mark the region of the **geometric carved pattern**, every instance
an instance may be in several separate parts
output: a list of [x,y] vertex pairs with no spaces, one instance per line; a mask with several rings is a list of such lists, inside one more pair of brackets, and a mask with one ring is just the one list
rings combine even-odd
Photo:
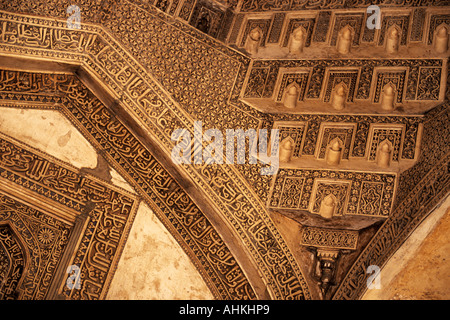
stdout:
[[273,21],[268,38],[267,43],[277,43],[279,40],[284,22],[284,21],[286,14],[284,13],[276,13],[274,16]]
[[327,35],[331,18],[332,14],[331,11],[320,11],[318,15],[316,26],[314,33],[313,41],[316,42],[325,42],[326,40]]
[[342,230],[330,229],[314,227],[304,226],[302,229],[300,239],[300,244],[305,246],[324,247],[329,248],[342,249],[355,250],[357,245],[358,239],[358,231]]
[[296,169],[279,169],[278,173],[275,179],[269,202],[269,207],[279,209],[292,209],[307,210],[317,213],[320,206],[320,200],[332,192],[339,203],[337,213],[341,214],[380,216],[388,216],[392,205],[395,182],[395,175],[391,174],[367,173],[340,171]]
[[410,41],[422,41],[424,29],[426,14],[425,8],[415,8],[413,12],[412,22],[411,29],[410,37]]
[[392,156],[391,161],[398,161],[399,159],[401,145],[402,139],[403,128],[395,128],[389,127],[391,128],[374,128],[372,132],[372,139],[370,145],[370,147],[368,159],[375,162],[378,148],[381,142],[387,140],[391,143],[392,147]]
[[355,90],[356,83],[358,75],[358,70],[334,70],[329,72],[327,87],[325,94],[324,101],[329,103],[331,96],[331,92],[338,84],[342,83],[346,85],[348,91],[347,96],[347,101],[352,103]]
[[342,148],[342,159],[349,159],[350,148],[355,130],[355,125],[351,125],[345,124],[342,125],[338,124],[331,124],[322,124],[322,134],[319,138],[318,151],[317,159],[324,159],[325,157],[327,148],[334,139],[339,139],[341,143],[340,144]]
[[299,91],[298,97],[297,101],[303,101],[304,96],[309,77],[309,73],[305,72],[300,72],[302,73],[285,73],[282,78],[276,101],[281,101],[287,87],[291,85],[292,83],[296,83],[298,85]]
[[378,72],[377,75],[376,90],[375,88],[374,102],[376,103],[380,102],[381,93],[386,85],[389,84],[393,86],[396,93],[396,102],[401,103],[403,99],[403,91],[405,80],[406,75],[406,71],[393,71],[389,72]]

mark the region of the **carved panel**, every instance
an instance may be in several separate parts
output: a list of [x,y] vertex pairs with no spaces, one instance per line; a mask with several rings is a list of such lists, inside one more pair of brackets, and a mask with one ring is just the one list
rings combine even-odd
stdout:
[[343,230],[320,228],[316,227],[304,226],[301,231],[300,244],[306,246],[322,247],[327,248],[342,249],[355,250],[357,245],[359,236],[357,231]]
[[275,100],[279,102],[283,100],[282,99],[287,87],[294,83],[298,85],[299,91],[298,97],[298,101],[303,101],[305,93],[309,78],[309,72],[298,72],[296,73],[286,73],[282,74],[282,76],[277,96]]
[[375,91],[373,101],[376,103],[380,102],[383,89],[388,84],[392,85],[395,89],[396,95],[396,103],[402,103],[403,99],[404,86],[405,82],[406,75],[406,71],[383,71],[381,72],[377,72],[376,81]]
[[322,198],[333,192],[340,202],[338,214],[344,214],[378,216],[388,216],[392,207],[395,184],[395,175],[391,174],[367,173],[340,171],[292,169],[280,169],[275,179],[269,202],[269,207],[280,209],[293,209],[308,210],[311,212],[318,212],[318,207]]
[[297,158],[300,157],[301,153],[301,149],[304,131],[304,126],[302,125],[295,125],[290,126],[284,125],[273,127],[279,129],[279,140],[280,142],[289,137],[291,138],[294,143],[294,145],[292,155],[293,158]]
[[273,116],[275,121],[296,121],[305,123],[305,135],[302,150],[302,154],[307,155],[315,155],[320,148],[318,146],[320,142],[322,123],[336,123],[341,122],[341,126],[347,124],[351,127],[356,123],[356,127],[354,135],[353,146],[351,150],[350,156],[355,157],[367,157],[367,151],[372,124],[381,125],[381,124],[395,127],[398,125],[404,126],[404,140],[401,149],[402,149],[401,156],[404,159],[414,159],[419,136],[418,135],[419,126],[422,121],[420,117],[387,116],[341,115],[307,115],[281,114]]
[[337,42],[338,34],[341,29],[347,26],[351,27],[354,33],[353,32],[352,45],[359,45],[361,34],[362,28],[365,26],[364,23],[365,22],[363,13],[359,14],[349,13],[340,13],[335,15],[334,22],[330,42],[330,46],[335,46]]
[[[162,210],[173,226],[183,234],[184,245],[193,246],[202,267],[217,270],[207,275],[207,284],[220,291],[223,298],[237,295],[243,299],[253,299],[255,296],[245,277],[223,241],[197,207],[162,167],[125,127],[87,90],[81,82],[70,76],[53,75],[53,80],[46,83],[54,85],[61,81],[56,90],[70,90],[69,96],[76,98],[71,105],[67,100],[65,112],[80,130],[89,136],[94,145],[110,152],[110,160],[115,161],[126,175],[132,175],[145,195],[151,195],[151,206],[158,214]],[[93,213],[72,264],[79,266],[81,270],[81,279],[86,285],[80,290],[64,288],[63,294],[71,299],[98,299],[104,296],[114,263],[117,259],[124,241],[135,204],[134,200],[88,178],[82,177],[73,170],[67,168],[59,169],[58,165],[47,161],[41,157],[33,155],[28,151],[3,142],[5,153],[2,164],[9,167],[0,172],[0,176],[19,184],[77,210],[83,210],[87,201],[95,202],[97,206]],[[19,162],[18,168],[10,166],[9,157],[15,157],[11,149],[27,157],[28,162],[35,159],[36,163]],[[31,168],[39,168],[39,172],[33,172],[33,177],[39,177],[38,181],[28,179],[19,173],[24,166]],[[18,78],[29,74],[15,72],[14,76]],[[27,92],[30,86],[24,86],[19,90]],[[67,83],[77,84],[68,88]],[[46,85],[40,85],[42,91]],[[75,195],[70,190],[78,191]],[[120,138],[111,137],[118,134]],[[110,141],[102,137],[110,137]],[[201,268],[200,273],[206,275]],[[51,91],[46,94],[56,94]],[[186,220],[186,216],[192,217]]]
[[169,10],[168,13],[173,16],[174,15],[175,15],[177,9],[179,4],[182,1],[180,0],[172,0],[172,2]]
[[319,214],[319,210],[322,202],[324,198],[331,194],[336,200],[336,209],[333,215],[340,216],[346,214],[346,210],[351,183],[352,182],[346,181],[338,181],[328,180],[316,179],[313,186],[313,192],[311,197],[310,208],[310,212],[314,213]]
[[300,203],[302,200],[302,194],[304,187],[305,182],[305,178],[297,177],[287,177],[283,182],[282,190],[280,190],[281,194],[275,193],[271,203],[271,207],[288,208],[292,208],[296,209],[305,206]]
[[395,206],[389,219],[385,222],[365,249],[352,266],[332,299],[358,299],[366,289],[366,281],[370,275],[366,273],[368,265],[383,265],[401,245],[408,236],[436,206],[450,190],[450,183],[449,166],[450,162],[449,143],[449,126],[445,124],[450,120],[449,104],[446,102],[429,113],[424,124],[424,138],[422,156],[416,165],[402,174],[399,181],[399,187],[398,202]]
[[322,123],[321,129],[318,140],[317,159],[325,159],[327,147],[330,145],[330,142],[336,139],[340,140],[342,148],[342,159],[349,159],[354,138],[356,124],[340,124]]
[[373,126],[371,133],[371,140],[369,144],[370,148],[368,154],[368,159],[375,162],[378,148],[381,142],[387,140],[391,143],[392,147],[392,161],[399,161],[401,153],[402,141],[403,131],[404,131],[403,127],[395,127],[391,126],[387,127],[383,127]]
[[293,31],[299,27],[303,27],[304,28],[306,32],[305,47],[309,47],[311,42],[312,34],[315,24],[315,19],[311,18],[297,18],[293,19],[290,19],[285,33],[284,40],[281,44],[285,47],[288,46],[289,39]]
[[327,37],[330,22],[332,14],[331,11],[320,11],[318,15],[317,22],[315,28],[313,40],[315,42],[325,42]]
[[[77,265],[82,271],[81,280],[93,286],[91,290],[84,286],[82,290],[65,288],[64,295],[76,299],[98,299],[104,296],[111,277],[124,243],[137,203],[127,192],[112,189],[105,184],[91,177],[82,176],[72,167],[59,165],[54,159],[45,159],[43,155],[35,154],[33,150],[17,142],[12,143],[1,137],[0,142],[1,159],[0,166],[0,177],[6,180],[50,199],[79,212],[83,211],[89,203],[94,203],[94,208],[90,215],[90,222],[91,228],[84,234],[84,243],[78,247],[77,255],[79,259],[74,260],[72,264]],[[46,256],[53,264],[39,267],[53,272],[66,244],[69,231],[68,227],[45,214],[34,213],[41,221],[47,221],[48,225],[43,225],[36,221],[21,216],[30,214],[22,211],[20,218],[29,229],[37,233],[34,237],[38,242],[40,251],[50,250],[53,256]],[[30,274],[33,283],[24,284],[26,293],[20,298],[44,299],[52,275]],[[0,220],[12,220],[6,210]],[[41,276],[46,278],[42,285],[39,280]],[[33,248],[33,243],[29,242],[26,246]],[[41,258],[42,264],[46,261]]]
[[353,101],[358,74],[358,70],[330,70],[328,73],[328,78],[327,85],[324,97],[324,102],[329,102],[331,98],[331,94],[333,89],[339,84],[345,84],[348,90],[347,95],[347,99],[348,103]]
[[259,98],[263,97],[264,90],[266,82],[268,78],[269,72],[269,68],[252,68],[251,73],[247,84],[246,89],[244,96],[245,97]]
[[435,14],[430,16],[430,23],[428,31],[428,44],[430,45],[432,44],[434,39],[434,35],[436,28],[442,24],[444,24],[448,26],[450,26],[450,15],[448,14]]
[[365,215],[379,215],[388,216],[390,211],[390,207],[389,202],[383,201],[383,197],[386,197],[393,194],[393,186],[385,186],[383,182],[375,182],[363,181],[361,184],[361,189],[360,198],[358,202],[358,213]]
[[399,30],[400,41],[400,45],[406,45],[409,27],[409,19],[410,21],[409,15],[407,16],[397,15],[393,16],[383,15],[382,20],[381,29],[379,35],[378,45],[384,45],[387,32],[391,26],[397,26]]
[[425,8],[415,8],[413,12],[411,30],[410,37],[410,41],[422,41],[424,32],[424,27],[426,22],[425,20],[426,16],[426,12]]
[[240,46],[243,47],[251,30],[256,29],[254,28],[259,28],[262,32],[260,43],[260,46],[265,46],[266,39],[268,35],[270,25],[271,21],[270,19],[248,19],[244,31],[241,38]]
[[[259,12],[272,10],[274,11],[285,10],[311,10],[360,8],[366,9],[369,4],[366,0],[338,1],[328,1],[306,0],[244,0],[241,11],[246,12]],[[430,6],[445,6],[447,2],[440,0],[424,0],[420,1],[414,0],[404,0],[400,1],[384,0],[374,0],[369,3],[371,4],[386,7],[399,7],[409,6],[413,7]]]
[[279,38],[283,27],[286,14],[284,13],[278,13],[274,14],[273,20],[270,31],[267,41],[267,43],[277,43],[279,42]]
[[441,69],[437,68],[431,68],[421,67],[419,73],[418,87],[416,100],[439,100],[440,87],[441,77]]

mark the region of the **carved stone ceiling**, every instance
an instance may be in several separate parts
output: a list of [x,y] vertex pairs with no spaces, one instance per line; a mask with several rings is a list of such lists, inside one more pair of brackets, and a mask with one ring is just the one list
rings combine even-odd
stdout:
[[[120,175],[138,195],[110,185],[97,171],[75,169],[2,133],[0,137],[1,202],[0,238],[23,247],[15,258],[0,260],[0,274],[5,279],[13,264],[25,267],[28,274],[8,282],[8,298],[37,298],[105,299],[140,200],[149,206],[191,260],[216,299],[359,299],[366,289],[367,269],[370,265],[382,266],[449,191],[449,146],[448,35],[450,28],[450,4],[443,1],[371,1],[380,8],[378,28],[367,29],[368,5],[365,1],[229,1],[193,0],[152,1],[128,0],[77,1],[75,10],[67,0],[21,2],[12,0],[0,2],[0,93],[1,107],[57,110],[87,139],[103,161]],[[261,175],[265,162],[234,164],[175,164],[172,160],[173,132],[180,128],[194,134],[194,121],[201,121],[203,129],[279,130],[280,145],[279,170],[273,175]],[[48,255],[37,255],[39,244],[21,216],[38,226],[36,230],[50,230],[59,247],[50,263]],[[64,288],[66,267],[75,264],[83,266],[82,288]],[[47,221],[44,212],[53,201],[59,204]],[[48,274],[38,274],[46,281],[31,280],[45,264]],[[0,242],[0,258],[10,249]],[[27,190],[25,200],[17,196],[19,190]],[[73,26],[79,12],[82,24]]]

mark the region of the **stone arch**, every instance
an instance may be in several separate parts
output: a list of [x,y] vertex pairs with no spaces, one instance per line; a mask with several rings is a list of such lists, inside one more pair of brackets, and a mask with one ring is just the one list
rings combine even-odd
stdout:
[[[185,251],[195,266],[216,299],[229,299],[238,298],[253,299],[261,297],[270,298],[262,283],[256,268],[252,266],[248,256],[243,252],[238,252],[242,249],[230,251],[230,243],[237,242],[232,230],[226,228],[222,221],[214,217],[214,207],[199,199],[204,198],[198,189],[193,186],[172,162],[169,155],[165,154],[152,139],[145,139],[141,138],[148,135],[129,115],[125,110],[116,105],[114,110],[109,109],[115,102],[104,89],[103,84],[96,82],[81,67],[76,75],[65,72],[69,77],[73,77],[73,84],[78,83],[84,87],[84,83],[90,83],[85,88],[89,94],[83,92],[80,97],[76,92],[67,95],[67,99],[63,104],[52,107],[66,117],[84,136],[98,152],[102,152],[99,148],[100,135],[92,133],[84,127],[86,119],[82,120],[72,111],[80,112],[78,109],[83,102],[78,98],[82,97],[96,101],[92,106],[97,106],[101,116],[97,120],[113,129],[113,123],[117,124],[121,123],[121,130],[129,130],[130,135],[137,137],[145,151],[141,156],[145,161],[150,160],[165,178],[165,183],[170,180],[171,188],[183,195],[175,202],[171,202],[176,208],[176,215],[186,214],[186,226],[176,226],[175,222],[164,221],[164,215],[168,212],[167,208],[148,199],[144,200],[155,213],[160,218],[171,234]],[[137,189],[140,195],[146,194],[145,187],[142,180],[138,180],[136,173],[127,172],[123,167],[124,162],[118,162],[116,156],[110,152],[104,154],[107,161],[133,187]],[[194,250],[188,245],[199,241],[205,244],[209,242],[218,247],[212,249],[221,251],[219,256],[215,256],[205,250],[202,254],[191,252]],[[203,270],[220,269],[217,273],[224,272],[233,264],[233,271],[227,276],[230,281],[229,288],[224,290],[225,281]],[[176,230],[192,224],[193,219],[198,219],[196,224],[207,230],[194,230],[189,238],[183,238],[186,234],[185,230],[182,237]],[[45,92],[60,95],[59,89],[54,88]],[[254,280],[258,277],[256,284],[252,281],[251,286],[248,280],[251,276]],[[44,67],[38,71],[45,73],[51,71]],[[114,130],[110,131],[105,130],[103,134],[114,134]],[[239,292],[230,287],[239,285]],[[54,64],[46,65],[50,69],[55,68]],[[209,261],[201,255],[209,255]],[[225,264],[224,259],[232,259]],[[244,275],[242,271],[244,267],[247,271]],[[256,286],[257,296],[254,290]],[[222,229],[219,234],[218,229]]]
[[[95,116],[99,127],[113,135],[117,129],[107,121],[119,119],[138,138],[157,161],[148,164],[153,165],[173,181],[175,189],[186,193],[193,202],[176,204],[194,209],[206,222],[218,244],[228,247],[226,254],[223,253],[213,261],[209,259],[211,253],[191,247],[199,240],[193,238],[189,241],[181,244],[191,257],[202,254],[207,270],[203,269],[201,274],[217,298],[225,298],[228,293],[223,284],[212,284],[209,273],[223,270],[210,263],[225,263],[224,257],[229,257],[236,267],[236,272],[244,270],[239,277],[250,281],[237,289],[230,287],[230,293],[235,297],[243,294],[249,298],[302,299],[312,299],[309,287],[297,262],[276,227],[270,219],[268,211],[257,196],[251,192],[232,194],[211,185],[209,180],[217,176],[232,189],[244,190],[246,182],[235,168],[224,167],[199,169],[192,166],[182,168],[174,166],[167,151],[174,144],[170,142],[170,134],[176,126],[190,128],[195,119],[183,109],[148,72],[103,29],[95,26],[80,30],[67,30],[68,33],[86,34],[74,47],[63,43],[55,43],[59,47],[57,55],[52,51],[53,46],[38,50],[27,48],[28,56],[45,61],[39,67],[35,64],[31,70],[42,72],[48,66],[47,72],[54,74],[56,69],[61,73],[76,74],[104,105]],[[148,179],[135,172],[127,172],[135,169],[117,155],[110,154],[101,144],[106,143],[97,132],[95,137],[90,136],[105,155],[119,174],[124,175],[129,183],[147,197],[152,197],[153,193],[146,191]],[[157,214],[179,242],[182,235],[164,215],[168,212],[172,214],[174,209],[156,207]],[[258,218],[243,225],[235,222],[239,219],[234,213],[235,207],[240,209],[239,214],[246,215],[251,211]],[[53,28],[66,23],[64,19],[57,21],[39,18],[34,22],[44,28]],[[283,257],[287,261],[280,275],[275,256]],[[87,128],[72,115],[77,127],[85,132]],[[6,49],[1,51],[10,59],[18,55]],[[63,103],[77,94],[63,92]],[[266,244],[268,240],[262,235],[268,235],[273,244],[269,249]],[[202,262],[193,259],[194,266],[202,267]],[[223,275],[222,281],[233,281],[233,278]],[[123,68],[111,68],[112,58],[115,66],[122,64]],[[83,117],[83,113],[78,110],[76,116]],[[66,87],[69,91],[73,88],[72,84]],[[146,152],[140,158],[150,156]],[[22,23],[17,20],[10,23]],[[90,107],[95,107],[92,101]],[[181,214],[186,209],[180,209]],[[19,47],[24,45],[18,42]]]

